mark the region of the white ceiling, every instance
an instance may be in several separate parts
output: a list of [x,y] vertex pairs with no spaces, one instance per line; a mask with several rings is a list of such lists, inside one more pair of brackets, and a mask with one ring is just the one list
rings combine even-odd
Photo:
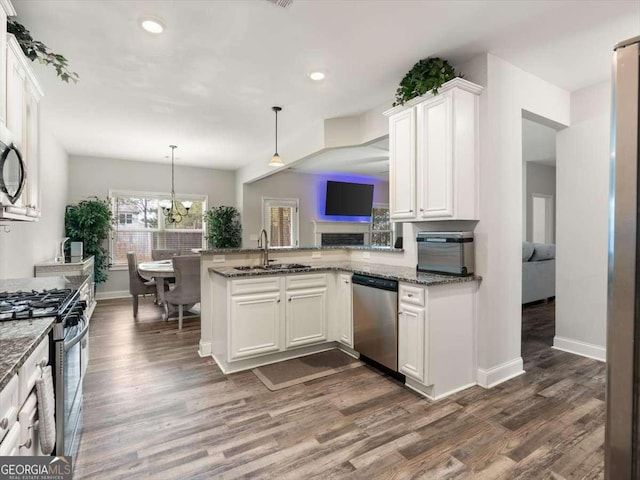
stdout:
[[[324,119],[357,114],[392,99],[396,86],[409,68],[420,58],[438,54],[458,64],[485,50],[566,89],[574,90],[609,78],[612,44],[640,33],[640,2],[634,1],[480,0],[383,0],[366,2],[355,0],[296,0],[286,10],[262,0],[170,1],[154,0],[13,0],[20,19],[38,39],[66,57],[81,77],[78,85],[60,83],[51,68],[34,66],[45,90],[44,117],[69,153],[163,162],[170,143],[177,143],[179,163],[234,169],[253,162],[266,162],[273,152],[273,104],[285,107],[280,117],[281,155],[286,156],[287,137]],[[139,20],[144,14],[162,18],[167,26],[165,33],[155,37],[139,28]],[[308,70],[323,68],[329,73],[323,84],[313,84],[306,76]]]
[[549,127],[533,121],[523,118],[522,123],[523,161],[528,162],[532,162],[552,166],[556,166],[556,131]]

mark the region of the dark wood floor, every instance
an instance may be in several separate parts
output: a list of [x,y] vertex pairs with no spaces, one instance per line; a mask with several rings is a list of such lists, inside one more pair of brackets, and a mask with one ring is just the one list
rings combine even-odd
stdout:
[[188,320],[180,333],[175,323],[162,323],[159,311],[149,302],[142,300],[138,322],[132,319],[130,301],[101,302],[95,310],[91,330],[91,362],[85,382],[85,429],[77,459],[76,478],[147,478],[170,479],[257,478],[325,479],[330,478],[394,479],[409,478],[456,479],[590,479],[603,477],[604,365],[595,361],[550,349],[553,303],[525,309],[523,349],[527,373],[488,391],[476,386],[445,400],[431,403],[396,382],[365,366],[272,393],[250,372],[224,376],[210,358],[199,358],[196,352],[199,335],[199,320]]

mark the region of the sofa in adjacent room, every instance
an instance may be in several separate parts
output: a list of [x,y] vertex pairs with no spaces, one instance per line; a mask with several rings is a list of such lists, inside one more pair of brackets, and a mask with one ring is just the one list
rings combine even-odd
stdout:
[[522,257],[523,261],[522,276],[522,304],[555,297],[555,251],[556,249],[554,244],[543,244],[539,243],[523,242]]

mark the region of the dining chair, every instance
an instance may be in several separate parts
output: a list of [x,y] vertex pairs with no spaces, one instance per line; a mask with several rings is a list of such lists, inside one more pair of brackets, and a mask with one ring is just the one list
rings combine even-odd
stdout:
[[133,298],[133,315],[136,319],[138,312],[138,295],[156,294],[156,284],[154,280],[148,281],[140,276],[137,267],[137,258],[135,252],[128,252],[127,254],[129,278],[129,291]]
[[181,254],[181,250],[177,249],[153,249],[151,253],[152,259],[153,261],[166,260],[170,259]]
[[184,305],[191,306],[201,301],[200,290],[200,255],[186,255],[184,256],[178,256],[173,258],[173,265],[175,274],[176,284],[174,289],[166,293],[165,299],[168,304],[178,306],[178,328],[182,330],[183,322]]

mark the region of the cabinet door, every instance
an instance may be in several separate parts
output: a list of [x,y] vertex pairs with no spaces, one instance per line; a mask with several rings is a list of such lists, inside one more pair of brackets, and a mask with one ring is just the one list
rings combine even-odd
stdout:
[[415,127],[415,109],[408,109],[389,118],[389,130],[390,186],[390,215],[392,219],[406,219],[415,218],[416,192],[416,150]]
[[19,53],[15,50],[20,48],[16,42],[10,42],[7,51],[7,73],[6,90],[7,116],[6,120],[7,126],[13,135],[13,142],[18,148],[22,152],[24,140],[23,136],[24,130],[25,80],[26,82],[26,73],[18,57]]
[[338,274],[338,285],[337,289],[338,299],[338,341],[347,345],[353,348],[353,326],[352,303],[352,292],[351,275],[347,274]]
[[286,348],[321,342],[327,341],[326,288],[314,288],[316,289],[299,290],[287,292],[286,321]]
[[279,292],[235,296],[231,297],[229,332],[229,360],[241,358],[278,351],[281,349],[280,341],[281,303]]
[[25,104],[25,143],[22,153],[27,162],[27,177],[25,189],[25,204],[32,207],[35,211],[40,209],[39,192],[39,163],[40,159],[39,130],[39,94],[29,85],[27,84]]
[[[7,31],[6,27],[7,19],[7,14],[2,6],[0,6],[0,79],[6,79],[6,69],[7,63],[6,59],[7,43]],[[6,89],[1,87],[0,88],[0,124],[6,124]]]
[[420,218],[450,218],[454,216],[453,147],[452,99],[451,94],[447,92],[417,106],[417,145],[418,184],[419,196],[418,205]]
[[399,371],[407,376],[411,377],[423,383],[425,382],[425,342],[426,338],[425,331],[425,309],[405,304],[400,305],[398,332],[398,357]]

